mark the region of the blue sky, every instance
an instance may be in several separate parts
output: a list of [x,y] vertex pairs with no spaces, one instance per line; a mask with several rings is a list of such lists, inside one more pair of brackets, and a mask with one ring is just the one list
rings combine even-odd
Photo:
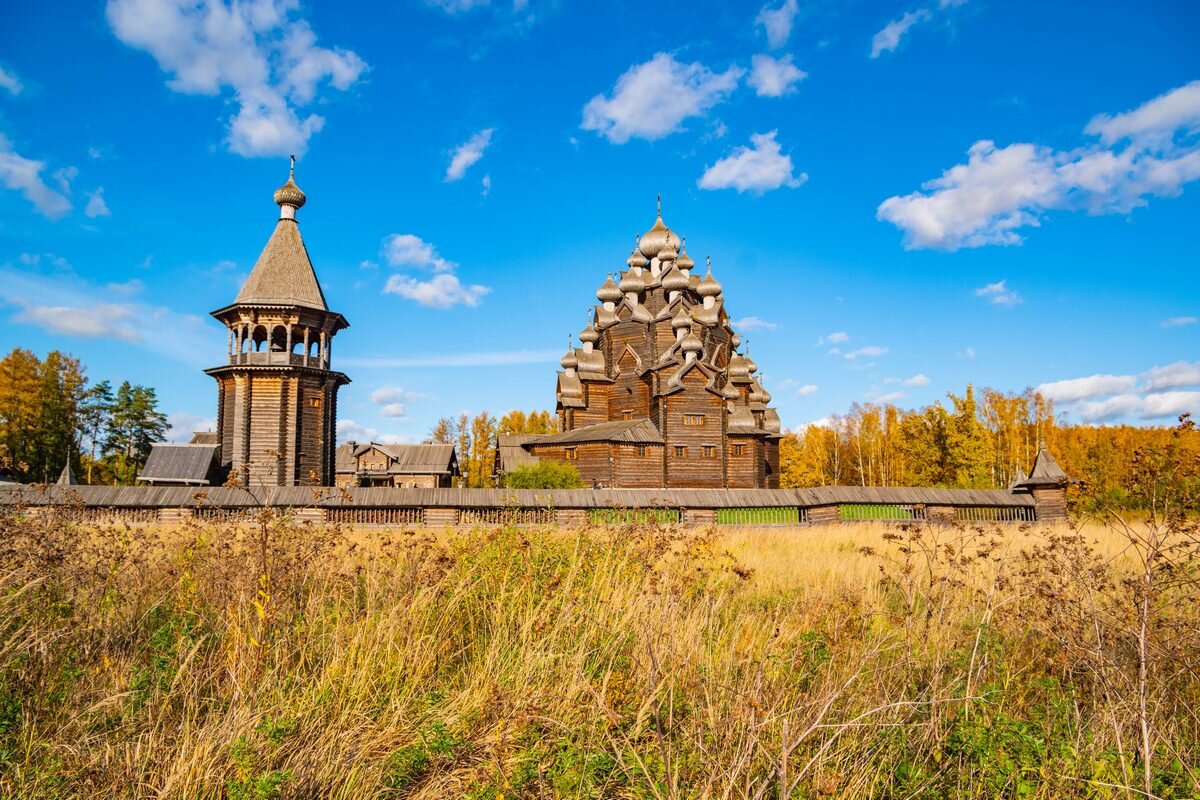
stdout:
[[415,442],[443,415],[553,407],[555,365],[608,272],[623,268],[635,235],[653,224],[655,195],[698,263],[708,256],[787,427],[794,428],[870,399],[922,406],[972,382],[1012,391],[1040,385],[1072,420],[1164,424],[1184,410],[1200,411],[1200,47],[1200,6],[1193,2],[1063,3],[927,0],[923,2],[593,3],[476,0],[211,3],[111,0],[49,10],[40,4],[9,5],[0,35],[0,348],[65,349],[83,358],[92,377],[154,385],[181,436],[215,417],[215,386],[201,371],[225,358],[226,334],[207,312],[230,303],[270,234],[278,213],[270,194],[286,177],[288,153],[298,154],[297,181],[308,195],[300,226],[331,306],[352,323],[334,342],[334,364],[351,375],[339,408],[343,435]]

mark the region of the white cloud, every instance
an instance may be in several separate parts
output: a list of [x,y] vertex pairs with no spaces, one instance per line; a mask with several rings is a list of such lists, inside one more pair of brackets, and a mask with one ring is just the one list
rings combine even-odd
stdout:
[[1099,136],[1101,142],[1062,152],[1032,143],[1015,143],[999,149],[991,140],[978,141],[969,149],[967,163],[956,165],[909,195],[890,197],[878,206],[877,217],[904,230],[906,249],[929,248],[950,251],[993,244],[1012,245],[1023,242],[1020,229],[1038,225],[1046,212],[1053,210],[1085,210],[1092,214],[1123,213],[1147,204],[1149,197],[1178,195],[1186,183],[1200,179],[1200,80],[1166,93],[1123,115],[1094,117],[1084,132]]
[[100,303],[87,307],[81,307],[26,304],[12,318],[12,322],[31,324],[52,333],[91,339],[117,339],[133,343],[141,343],[142,335],[130,326],[135,314],[128,306]]
[[490,351],[428,355],[414,358],[375,357],[364,357],[343,359],[340,363],[346,367],[395,369],[400,368],[469,368],[536,364],[557,363],[563,354],[561,348],[537,350]]
[[732,322],[733,327],[744,332],[750,332],[763,330],[772,331],[778,329],[778,324],[764,320],[756,316],[750,316]]
[[380,404],[407,402],[427,398],[426,394],[409,391],[397,386],[386,385],[378,388],[371,393],[370,399],[373,403]]
[[462,283],[454,273],[458,265],[440,256],[433,245],[412,234],[392,234],[383,240],[381,253],[391,267],[429,269],[437,273],[428,280],[421,280],[408,275],[397,274],[389,277],[383,291],[414,301],[426,307],[445,309],[458,305],[476,307],[491,289],[482,285],[467,285]]
[[1092,423],[1104,422],[1129,416],[1140,408],[1144,402],[1140,394],[1124,393],[1102,400],[1087,400],[1076,403],[1073,408],[1078,414],[1082,421]]
[[1116,115],[1100,114],[1093,118],[1085,128],[1085,133],[1099,137],[1103,143],[1110,144],[1126,138],[1138,139],[1148,136],[1154,138],[1171,137],[1177,129],[1189,129],[1194,132],[1200,124],[1200,79],[1159,96],[1130,111]]
[[918,374],[911,377],[903,379],[899,378],[891,378],[885,379],[884,383],[891,385],[899,385],[910,388],[923,387],[929,385],[930,379],[923,374]]
[[755,134],[751,136],[752,147],[737,147],[731,155],[708,167],[698,182],[700,188],[708,190],[734,188],[740,193],[748,191],[758,195],[784,186],[791,188],[800,187],[808,178],[806,172],[795,177],[791,157],[783,154],[775,138],[777,131],[763,134]]
[[485,174],[482,179],[481,184],[482,189],[481,194],[485,199],[490,193],[492,185],[492,181],[489,174]]
[[807,73],[794,65],[790,53],[777,60],[769,55],[757,54],[752,57],[752,70],[747,82],[755,89],[757,96],[778,97],[794,93],[796,89],[795,84],[807,77]]
[[394,275],[389,277],[384,289],[384,293],[391,293],[428,307],[446,309],[458,305],[473,307],[478,306],[482,298],[492,290],[484,285],[465,285],[453,274],[443,273],[434,276],[425,282],[406,275]]
[[798,388],[796,392],[796,397],[804,397],[813,395],[819,390],[819,386],[812,384],[807,384]]
[[468,169],[481,159],[489,145],[495,128],[488,128],[477,133],[455,149],[444,178],[444,182],[454,182],[459,180],[464,176]]
[[968,346],[961,352],[957,354],[960,357],[968,359],[974,359],[976,355],[976,352],[973,347]]
[[381,254],[388,264],[394,267],[415,267],[429,269],[439,273],[453,271],[458,265],[441,257],[433,245],[412,234],[391,234],[383,240]]
[[871,58],[875,59],[885,52],[892,52],[898,47],[905,34],[916,24],[930,19],[933,15],[926,9],[920,9],[914,12],[907,12],[900,18],[892,21],[874,35],[872,41]]
[[659,52],[650,60],[632,67],[618,78],[610,96],[596,95],[584,107],[582,129],[595,131],[617,144],[625,143],[632,137],[655,140],[680,130],[685,119],[704,115],[711,108],[725,99],[736,87],[745,70],[734,66],[721,73],[716,73],[700,63],[683,64],[667,53]]
[[1040,384],[1036,390],[1047,398],[1056,402],[1070,402],[1115,394],[1126,393],[1133,389],[1137,381],[1134,376],[1122,376],[1103,374],[1096,374],[1088,377],[1063,380]]
[[1181,361],[1162,367],[1153,367],[1141,376],[1146,382],[1150,389],[1156,390],[1186,386],[1200,386],[1200,362],[1188,362]]
[[41,172],[47,166],[44,162],[28,159],[15,152],[9,139],[0,133],[0,181],[8,188],[19,192],[44,216],[51,219],[62,218],[71,208],[71,202],[64,194],[54,190],[43,180]]
[[768,5],[763,7],[757,16],[755,21],[763,27],[766,34],[769,48],[776,49],[783,46],[790,36],[798,9],[798,0],[785,0],[779,7],[773,8]]
[[29,269],[19,269],[10,264],[0,266],[0,307],[7,305],[15,309],[9,322],[35,326],[53,335],[124,342],[194,366],[211,366],[212,349],[208,342],[213,330],[198,316],[181,314],[164,307],[127,301],[134,286],[120,283],[98,286],[80,279],[62,259],[49,255],[23,254],[19,262]]
[[169,428],[166,435],[169,442],[187,443],[196,431],[212,431],[216,429],[217,421],[214,417],[205,417],[186,412],[174,412],[167,415]]
[[15,73],[0,67],[0,87],[8,91],[11,95],[16,96],[22,92],[24,87],[23,83]]
[[405,404],[397,402],[393,403],[387,403],[382,405],[379,411],[380,416],[396,419],[407,419],[409,415]]
[[876,396],[872,398],[872,402],[883,404],[893,403],[905,398],[908,396],[906,392],[900,391],[895,391]]
[[1200,391],[1175,391],[1173,392],[1155,393],[1147,395],[1140,415],[1142,419],[1157,419],[1177,417],[1185,413],[1200,414]]
[[87,193],[88,201],[84,211],[85,216],[92,218],[112,215],[103,197],[103,188],[98,188],[94,192]]
[[837,344],[844,343],[848,341],[850,337],[845,331],[836,331],[818,339],[818,345],[822,345],[826,343]]
[[1200,321],[1196,316],[1179,316],[1165,319],[1160,323],[1163,328],[1181,327],[1196,324]]
[[861,357],[875,357],[883,355],[889,352],[889,348],[877,346],[866,346],[847,353],[843,357],[848,360],[855,360]]
[[227,147],[242,156],[270,156],[304,152],[309,139],[324,126],[324,118],[316,114],[301,115],[298,109],[311,103],[324,82],[341,91],[347,90],[368,67],[354,51],[317,47],[315,34],[305,19],[292,19],[300,4],[294,0],[265,0],[227,4],[222,0],[197,3],[186,0],[108,0],[105,14],[114,33],[123,43],[151,54],[169,78],[168,87],[182,93],[212,95],[231,94],[238,111],[228,121]]
[[1009,289],[1006,285],[1006,280],[1001,280],[973,290],[975,296],[984,298],[992,304],[1010,307],[1022,303],[1023,299],[1016,290]]

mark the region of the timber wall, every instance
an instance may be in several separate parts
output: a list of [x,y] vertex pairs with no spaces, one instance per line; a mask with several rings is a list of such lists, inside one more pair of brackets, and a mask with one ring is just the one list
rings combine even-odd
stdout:
[[806,523],[869,520],[894,521],[921,520],[970,523],[993,522],[1050,522],[1066,520],[1065,489],[1040,488],[1034,493],[985,490],[873,487],[826,487],[806,489],[661,489],[549,490],[474,489],[279,487],[250,490],[236,488],[61,486],[15,486],[0,488],[0,508],[35,514],[56,508],[66,509],[87,521],[145,523],[196,518],[227,520],[249,519],[261,508],[289,510],[302,519],[360,525],[580,524],[584,520],[608,521],[642,517],[632,512],[652,510],[657,519],[693,524],[781,524],[780,519]]

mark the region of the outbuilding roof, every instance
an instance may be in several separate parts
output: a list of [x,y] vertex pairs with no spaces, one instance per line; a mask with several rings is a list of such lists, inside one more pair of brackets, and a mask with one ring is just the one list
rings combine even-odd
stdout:
[[219,447],[215,445],[155,443],[145,465],[137,478],[138,481],[153,484],[158,483],[208,486],[218,466]]

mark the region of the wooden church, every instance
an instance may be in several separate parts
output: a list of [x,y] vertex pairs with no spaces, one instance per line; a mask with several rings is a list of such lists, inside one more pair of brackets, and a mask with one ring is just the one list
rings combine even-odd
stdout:
[[227,364],[206,370],[218,383],[218,413],[217,434],[222,468],[244,486],[334,485],[335,475],[336,404],[339,387],[350,382],[346,375],[332,369],[331,347],[334,336],[349,325],[343,316],[329,309],[299,230],[297,214],[307,198],[294,181],[294,157],[289,178],[273,195],[280,212],[276,227],[234,303],[211,313],[228,328]]
[[592,323],[580,333],[581,348],[571,347],[563,358],[557,380],[556,404],[560,433],[528,438],[519,445],[532,456],[575,464],[586,484],[594,487],[779,488],[780,419],[749,355],[740,351],[741,339],[731,328],[721,285],[712,275],[711,264],[702,278],[694,273],[695,266],[678,236],[663,223],[660,202],[656,223],[639,239],[617,281],[610,275],[598,290]]

